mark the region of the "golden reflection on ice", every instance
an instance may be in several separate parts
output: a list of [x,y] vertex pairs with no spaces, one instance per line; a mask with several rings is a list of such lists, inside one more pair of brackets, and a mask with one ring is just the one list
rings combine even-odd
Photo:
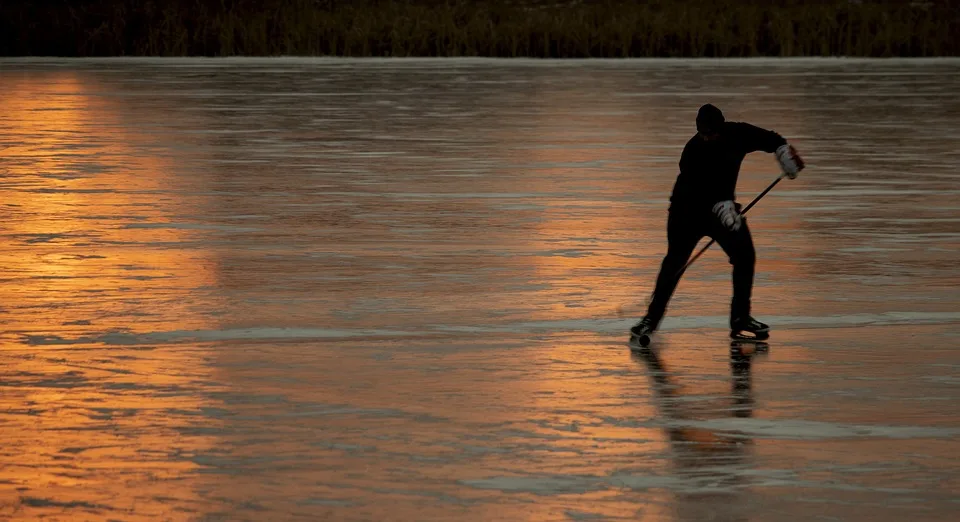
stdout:
[[0,263],[10,281],[0,289],[0,297],[11,314],[7,317],[8,330],[29,332],[33,329],[79,333],[85,329],[68,326],[86,320],[101,330],[123,329],[133,331],[192,329],[210,325],[190,312],[195,290],[211,286],[216,281],[210,252],[196,247],[197,231],[177,229],[172,221],[195,210],[197,202],[165,196],[178,187],[177,167],[170,156],[144,153],[144,145],[157,146],[157,136],[138,133],[135,127],[125,125],[123,100],[97,95],[95,80],[68,72],[40,74],[5,83],[7,91],[0,101],[0,118],[11,134],[23,142],[3,152],[5,214]]
[[[209,384],[200,394],[195,384],[209,378],[204,350],[191,348],[122,350],[99,343],[104,332],[143,332],[211,327],[209,320],[191,313],[200,289],[216,284],[211,254],[195,247],[181,248],[176,245],[191,239],[191,232],[168,228],[135,228],[142,223],[161,224],[191,210],[184,202],[162,196],[173,188],[177,166],[169,157],[143,153],[143,145],[157,146],[156,138],[125,124],[123,98],[100,96],[102,87],[91,76],[65,71],[3,77],[0,105],[0,127],[13,144],[1,151],[3,224],[0,234],[0,302],[7,346],[0,350],[0,381],[4,384],[0,402],[0,436],[4,440],[0,469],[0,482],[18,493],[0,501],[0,515],[23,513],[56,515],[67,506],[126,520],[152,519],[168,510],[156,499],[175,498],[186,506],[198,498],[190,485],[179,481],[186,472],[199,468],[192,457],[215,443],[209,433],[218,423],[197,413],[213,403],[207,397],[218,388]],[[12,347],[27,338],[32,346]]]

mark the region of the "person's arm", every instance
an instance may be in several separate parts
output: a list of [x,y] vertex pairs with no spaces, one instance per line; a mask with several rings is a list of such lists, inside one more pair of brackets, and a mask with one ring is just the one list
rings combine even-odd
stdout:
[[747,123],[738,122],[734,124],[740,142],[747,153],[758,151],[773,153],[781,146],[787,144],[787,141],[778,133],[755,126]]
[[793,146],[788,144],[785,138],[773,131],[768,130],[745,123],[735,123],[740,142],[744,148],[746,153],[757,151],[763,151],[769,153],[774,153],[782,169],[790,179],[794,179],[800,171],[804,168],[805,164]]

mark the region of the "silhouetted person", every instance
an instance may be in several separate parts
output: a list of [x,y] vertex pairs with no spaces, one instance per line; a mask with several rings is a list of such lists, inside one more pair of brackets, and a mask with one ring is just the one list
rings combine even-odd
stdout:
[[667,226],[668,250],[663,260],[646,316],[630,329],[636,337],[652,334],[658,327],[666,311],[668,303],[682,275],[681,271],[701,238],[707,236],[717,241],[733,265],[733,296],[730,315],[731,333],[748,332],[755,335],[768,333],[770,327],[751,317],[751,297],[754,275],[755,251],[746,219],[739,214],[741,207],[735,200],[735,190],[741,163],[747,154],[757,151],[774,153],[783,171],[793,180],[805,165],[791,145],[779,134],[743,122],[727,122],[718,107],[708,104],[700,108],[696,119],[697,133],[686,144],[679,163],[680,171],[671,196]]

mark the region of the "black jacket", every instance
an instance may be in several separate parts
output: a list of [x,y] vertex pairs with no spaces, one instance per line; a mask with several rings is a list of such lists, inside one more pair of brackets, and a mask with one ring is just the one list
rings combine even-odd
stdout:
[[734,200],[737,181],[741,164],[746,154],[757,151],[772,153],[787,141],[783,137],[775,132],[767,130],[743,122],[724,122],[720,131],[720,137],[712,141],[706,141],[698,134],[690,139],[683,150],[679,164],[680,171],[671,196],[671,210],[709,211],[716,202],[727,200]]

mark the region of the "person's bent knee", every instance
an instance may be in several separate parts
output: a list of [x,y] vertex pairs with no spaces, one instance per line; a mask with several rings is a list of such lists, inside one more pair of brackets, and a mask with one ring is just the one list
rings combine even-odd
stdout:
[[750,250],[738,253],[730,257],[729,261],[731,265],[747,267],[748,266],[754,266],[756,262],[756,257],[755,252],[752,248]]

